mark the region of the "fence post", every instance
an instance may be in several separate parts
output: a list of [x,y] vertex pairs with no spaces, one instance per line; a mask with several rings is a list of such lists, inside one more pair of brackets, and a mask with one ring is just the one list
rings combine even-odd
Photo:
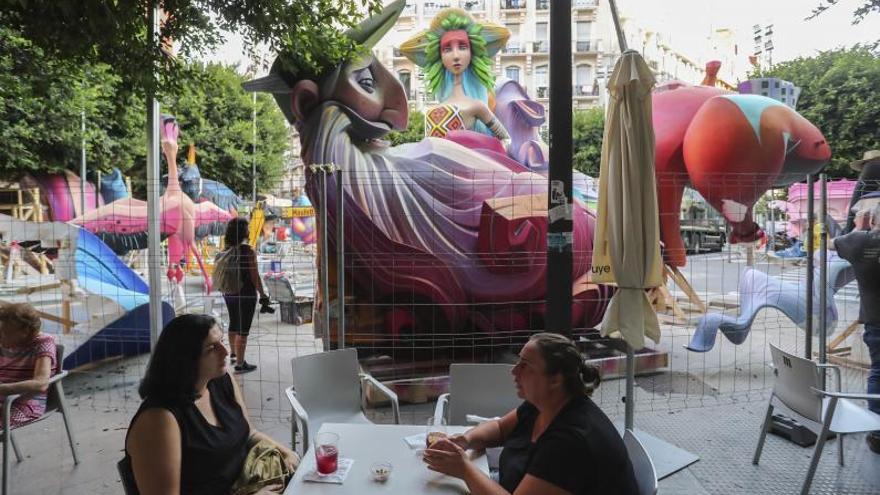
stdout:
[[[824,173],[820,175],[821,198],[820,207],[819,238],[820,260],[819,274],[820,272],[819,287],[819,362],[824,364],[827,360],[826,351],[827,314],[826,310],[827,302],[827,227],[826,223],[827,211],[827,177]],[[824,390],[826,374],[822,372],[822,385]]]
[[813,234],[814,212],[814,180],[812,175],[807,175],[807,221],[805,227],[802,231],[802,235],[806,238],[807,265],[806,274],[806,315],[807,317],[805,327],[805,359],[812,359],[813,316],[813,272],[814,268],[813,257]]

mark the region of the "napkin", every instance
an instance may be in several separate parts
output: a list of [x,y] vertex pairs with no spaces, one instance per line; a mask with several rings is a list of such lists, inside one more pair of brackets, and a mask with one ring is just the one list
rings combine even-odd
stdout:
[[311,470],[303,477],[303,481],[323,483],[327,483],[342,484],[346,478],[354,462],[354,459],[339,458],[337,462],[337,470],[333,474],[327,475],[319,475],[315,469]]
[[424,449],[426,442],[426,433],[420,433],[414,435],[408,436],[403,439],[410,449]]

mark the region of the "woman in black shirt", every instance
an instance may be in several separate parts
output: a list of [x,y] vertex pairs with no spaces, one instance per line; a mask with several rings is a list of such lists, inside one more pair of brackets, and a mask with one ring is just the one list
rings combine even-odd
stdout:
[[[499,420],[486,422],[466,432],[435,443],[424,452],[428,468],[466,481],[472,495],[582,495],[595,494],[638,495],[638,489],[632,466],[622,439],[608,418],[589,397],[600,381],[598,370],[585,364],[575,345],[565,337],[556,334],[540,333],[533,336],[520,352],[520,360],[512,371],[518,394],[525,402]],[[500,484],[496,483],[482,473],[468,458],[465,449],[481,449],[503,445],[500,461]]]
[[[226,368],[228,352],[221,340],[222,332],[211,316],[190,314],[176,317],[165,327],[152,354],[146,374],[139,389],[143,402],[132,420],[125,442],[126,459],[130,465],[140,495],[205,495],[228,494],[242,470],[250,445],[264,439],[276,445],[292,471],[299,460],[291,450],[251,427],[240,391]],[[272,486],[259,490],[258,494],[282,493],[283,486]]]

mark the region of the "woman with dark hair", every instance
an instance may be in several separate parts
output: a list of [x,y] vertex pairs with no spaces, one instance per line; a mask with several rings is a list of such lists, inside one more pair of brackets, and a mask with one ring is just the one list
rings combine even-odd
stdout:
[[[125,442],[126,457],[130,464],[139,493],[143,495],[157,494],[168,495],[228,494],[241,473],[250,446],[261,440],[271,442],[281,453],[291,471],[299,461],[292,451],[251,427],[240,390],[226,369],[227,350],[222,341],[222,332],[212,316],[188,314],[173,318],[164,329],[155,347],[139,390],[143,402],[131,422]],[[256,492],[260,494],[281,493],[283,486],[273,485]]]
[[[425,451],[424,459],[430,469],[465,480],[472,495],[576,495],[597,494],[634,495],[638,493],[634,472],[622,439],[609,419],[589,397],[601,380],[597,368],[586,364],[576,346],[567,338],[557,334],[539,333],[532,336],[520,353],[518,362],[512,372],[519,397],[524,399],[523,404],[500,419],[486,422],[462,434],[438,441]],[[468,458],[465,449],[482,449],[503,445],[499,469],[499,484],[484,475]]]
[[31,305],[23,303],[0,305],[0,420],[2,420],[3,406],[7,395],[24,394],[12,404],[10,414],[10,425],[14,427],[39,418],[44,414],[46,405],[48,384],[54,369],[58,366],[56,352],[56,345],[52,336],[41,333],[41,321],[38,313]]
[[260,293],[260,300],[269,303],[258,271],[256,253],[247,243],[249,236],[249,224],[247,219],[239,217],[231,219],[227,226],[224,239],[225,250],[234,256],[230,262],[236,265],[236,270],[240,275],[240,291],[233,293],[223,293],[229,316],[229,325],[228,329],[230,346],[232,351],[231,357],[235,365],[235,371],[239,373],[246,373],[256,369],[256,365],[248,363],[245,359],[246,346],[257,303],[257,293]]

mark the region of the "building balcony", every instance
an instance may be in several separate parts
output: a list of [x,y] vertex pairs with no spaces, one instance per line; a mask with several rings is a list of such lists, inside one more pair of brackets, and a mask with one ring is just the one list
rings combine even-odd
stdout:
[[510,42],[502,51],[502,55],[524,55],[525,51],[524,47],[518,42]]
[[501,10],[521,10],[526,9],[526,0],[501,0]]
[[575,98],[598,98],[599,94],[599,86],[593,83],[588,84],[578,84],[573,86],[573,94]]
[[416,16],[417,12],[417,8],[416,4],[411,2],[407,2],[400,15],[401,18],[412,17]]
[[536,10],[540,11],[544,11],[549,10],[550,4],[550,0],[536,0]]
[[600,42],[602,40],[595,39],[591,40],[586,40],[574,41],[573,52],[577,54],[595,54],[599,52]]
[[549,40],[543,40],[539,41],[532,42],[532,52],[536,54],[548,54],[550,46]]
[[461,3],[463,9],[469,12],[480,12],[485,11],[485,0],[463,0]]
[[423,5],[423,16],[430,17],[435,15],[442,10],[450,7],[450,2],[425,2]]
[[400,49],[401,48],[395,47],[394,46],[392,50],[393,52],[393,57],[396,58],[405,58]]
[[573,0],[572,5],[573,10],[587,9],[595,9],[598,5],[598,0]]
[[549,99],[549,87],[543,86],[539,86],[536,91],[537,97],[539,99]]

